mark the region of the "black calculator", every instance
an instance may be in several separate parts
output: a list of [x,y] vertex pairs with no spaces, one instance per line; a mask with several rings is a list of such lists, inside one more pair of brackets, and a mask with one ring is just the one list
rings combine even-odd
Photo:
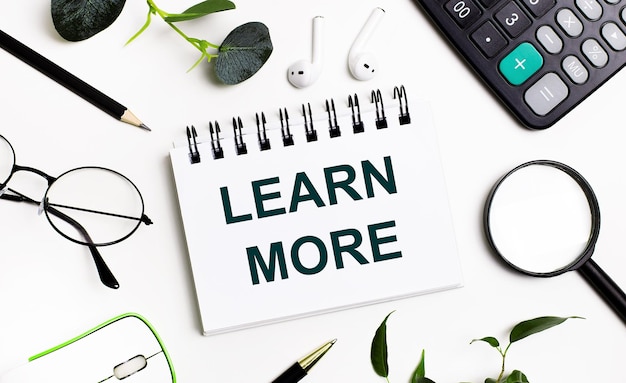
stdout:
[[626,62],[626,0],[416,0],[471,66],[524,125],[532,129],[544,129],[554,124],[622,68]]

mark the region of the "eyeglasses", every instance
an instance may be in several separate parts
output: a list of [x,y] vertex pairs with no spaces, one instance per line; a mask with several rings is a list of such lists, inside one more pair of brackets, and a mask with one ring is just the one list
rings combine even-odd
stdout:
[[[43,212],[53,228],[64,237],[74,242],[88,247],[96,266],[100,279],[105,286],[115,289],[119,288],[119,284],[100,254],[98,247],[111,245],[123,241],[135,232],[142,223],[148,225],[153,223],[144,213],[144,202],[138,188],[125,176],[115,171],[100,167],[89,166],[72,169],[57,177],[53,177],[35,168],[17,165],[15,151],[7,139],[0,134],[0,199],[39,205],[39,213]],[[14,174],[19,171],[30,172],[42,177],[46,180],[48,186],[42,199],[37,200],[15,190],[8,185]]]

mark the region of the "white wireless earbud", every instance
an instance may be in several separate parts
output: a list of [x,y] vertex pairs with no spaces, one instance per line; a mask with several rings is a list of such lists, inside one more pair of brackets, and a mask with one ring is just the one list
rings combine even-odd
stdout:
[[323,64],[323,56],[322,47],[324,18],[321,16],[316,16],[313,20],[312,61],[302,60],[298,61],[290,66],[288,69],[288,79],[291,84],[299,89],[313,84],[319,77],[321,73]]
[[351,72],[354,77],[359,80],[369,80],[373,78],[377,69],[377,62],[375,57],[372,53],[363,51],[364,47],[384,15],[385,11],[381,8],[375,8],[372,12],[353,43],[349,52],[348,65]]

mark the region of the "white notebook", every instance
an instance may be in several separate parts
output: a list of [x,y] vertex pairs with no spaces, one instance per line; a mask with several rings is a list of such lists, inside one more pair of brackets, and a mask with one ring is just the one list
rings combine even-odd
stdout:
[[200,129],[187,129],[187,139],[175,144],[170,154],[204,333],[208,335],[462,286],[462,277],[438,149],[436,133],[427,103],[409,103],[405,87],[394,87],[384,92],[378,90],[362,95],[350,95],[344,100],[326,100],[291,110],[277,109],[275,113],[252,114],[249,119],[237,117],[209,123]]

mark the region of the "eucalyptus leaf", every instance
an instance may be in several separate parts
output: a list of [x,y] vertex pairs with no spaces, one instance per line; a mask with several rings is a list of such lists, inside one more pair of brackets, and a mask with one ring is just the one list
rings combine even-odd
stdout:
[[191,20],[205,16],[212,13],[228,10],[235,9],[235,4],[228,0],[206,0],[191,7],[179,14],[170,14],[162,18],[167,22],[175,22]]
[[71,41],[81,41],[89,38],[105,29],[109,26],[117,19],[125,4],[125,0],[51,0],[51,13],[54,26],[58,33],[65,39]]
[[583,318],[573,316],[571,317],[564,317],[546,316],[536,318],[521,322],[512,329],[509,337],[511,344],[532,335],[558,325],[564,322],[568,319],[576,318],[579,319]]
[[529,383],[526,376],[520,371],[518,370],[514,370],[507,378],[505,382],[508,383]]
[[490,345],[495,348],[499,347],[499,342],[496,338],[492,337],[486,337],[479,339],[475,339],[470,342],[470,344],[475,342],[480,341],[488,343]]
[[390,312],[385,318],[376,331],[371,346],[371,351],[370,356],[372,365],[375,372],[382,377],[388,377],[389,372],[388,359],[388,352],[386,338],[386,323],[389,317],[394,312]]
[[238,27],[229,33],[222,43],[219,49],[219,54],[215,62],[215,71],[217,76],[223,83],[231,85],[242,82],[254,75],[265,63],[269,58],[272,52],[273,48],[268,28],[263,23],[257,22],[249,22]]

